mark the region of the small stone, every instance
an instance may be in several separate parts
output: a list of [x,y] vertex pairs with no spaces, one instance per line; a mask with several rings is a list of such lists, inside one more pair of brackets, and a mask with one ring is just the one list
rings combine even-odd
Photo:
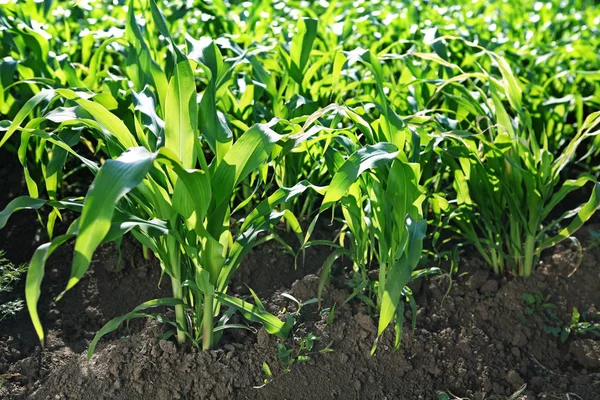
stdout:
[[232,344],[226,344],[222,347],[224,347],[224,349],[230,352],[232,352],[236,349],[235,348]]
[[573,380],[576,385],[585,386],[589,385],[590,384],[592,379],[591,378],[589,375],[582,375],[574,378]]
[[262,348],[266,348],[268,347],[270,338],[268,333],[264,327],[258,331],[257,338],[257,342],[258,346]]
[[524,382],[520,375],[514,370],[510,370],[507,375],[506,379],[509,384],[513,387],[513,389],[517,390],[522,386]]
[[583,339],[581,340],[577,340],[571,343],[569,349],[569,353],[576,359],[579,364],[588,369],[596,369],[600,368],[600,341],[596,341],[592,339]]
[[151,351],[151,355],[152,357],[157,358],[161,356],[162,354],[162,353],[159,346],[153,346]]
[[305,301],[317,297],[320,278],[313,274],[309,274],[302,279],[295,281],[292,285],[292,291],[298,300]]
[[137,277],[142,279],[147,277],[147,269],[145,268],[140,268],[136,270],[136,273]]
[[481,320],[486,321],[490,319],[489,310],[488,312],[487,306],[486,308],[484,304],[479,304],[478,308],[477,306],[477,311],[481,319]]
[[93,320],[94,320],[100,317],[100,312],[95,308],[90,306],[85,309],[85,313],[87,317]]
[[467,287],[470,289],[477,290],[482,287],[487,280],[490,272],[479,270],[474,273],[470,277],[467,282]]
[[377,333],[377,329],[373,320],[369,315],[365,314],[358,314],[354,317],[358,325],[364,330],[372,334],[376,334]]
[[362,386],[361,382],[357,380],[356,382],[355,380],[354,386],[356,390],[356,391],[360,392],[362,388]]
[[469,344],[467,340],[464,339],[459,341],[456,347],[459,350],[464,354],[471,354],[471,349]]
[[536,391],[541,391],[545,385],[547,383],[546,382],[542,377],[536,376],[532,378],[530,382],[531,386],[531,390],[532,389]]
[[527,338],[524,333],[520,330],[516,330],[512,340],[512,345],[516,347],[521,348],[527,345]]
[[515,357],[520,358],[521,354],[520,349],[516,347],[512,347],[511,350],[511,352]]
[[158,343],[163,352],[170,355],[175,354],[177,350],[176,346],[173,342],[166,340],[162,340]]
[[489,377],[485,376],[483,379],[483,384],[482,382],[484,392],[488,393],[491,392],[493,387],[491,379]]
[[492,294],[497,292],[499,288],[499,285],[497,280],[489,279],[491,280],[488,280],[481,286],[480,291],[483,294],[487,293],[491,293]]
[[441,370],[436,364],[432,364],[428,369],[428,372],[432,375],[436,377],[440,375],[442,371]]

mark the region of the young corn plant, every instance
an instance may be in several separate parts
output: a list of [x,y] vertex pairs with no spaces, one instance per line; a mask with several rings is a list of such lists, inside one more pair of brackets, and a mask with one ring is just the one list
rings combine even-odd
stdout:
[[[339,203],[346,228],[342,235],[339,247],[325,263],[321,277],[320,292],[329,276],[332,263],[338,256],[347,255],[354,262],[354,292],[348,300],[357,295],[374,308],[378,318],[378,336],[373,348],[374,353],[379,339],[389,325],[393,324],[396,335],[394,348],[399,348],[402,335],[405,299],[415,308],[414,301],[407,286],[410,280],[421,272],[415,270],[420,260],[427,223],[423,217],[422,204],[425,198],[419,186],[420,168],[418,163],[410,163],[403,152],[394,144],[386,141],[371,145],[361,146],[345,159],[339,151],[329,148],[330,169],[335,172],[325,192],[320,213]],[[375,130],[355,114],[351,114],[354,120],[364,122],[359,125],[368,137],[372,137]],[[374,264],[378,267],[377,279],[371,280],[368,268]],[[383,115],[373,126],[377,128],[387,121]],[[383,130],[378,133],[385,136],[387,131]],[[349,250],[344,246],[347,238]]]
[[[414,277],[436,272],[435,269],[416,270],[421,256],[427,224],[423,214],[423,204],[425,197],[419,184],[421,176],[419,138],[395,112],[386,96],[381,60],[371,51],[359,49],[353,52],[339,55],[338,68],[360,63],[366,67],[364,72],[375,79],[375,93],[367,97],[371,106],[377,111],[378,117],[370,122],[371,116],[357,111],[346,112],[361,133],[355,133],[356,138],[355,151],[346,159],[337,148],[330,147],[327,152],[328,168],[334,175],[326,190],[320,211],[324,211],[338,202],[342,211],[344,227],[340,236],[340,248],[325,262],[321,280],[320,291],[329,276],[332,263],[339,256],[346,255],[353,261],[353,293],[347,301],[357,296],[373,308],[378,317],[378,334],[372,350],[376,350],[378,341],[388,326],[393,325],[395,332],[395,349],[399,348],[401,341],[405,301],[413,308],[413,328],[415,323],[416,305],[407,285]],[[376,266],[377,271],[370,271],[371,266]],[[361,146],[360,142],[367,142],[367,146]],[[376,280],[370,272],[376,272]],[[340,121],[334,119],[333,124]]]
[[[423,195],[418,184],[420,171],[418,164],[408,162],[395,145],[383,142],[376,145],[368,145],[359,149],[346,160],[335,174],[324,196],[321,212],[338,203],[342,211],[345,231],[340,238],[341,248],[332,255],[325,264],[321,277],[320,292],[329,276],[331,264],[336,257],[346,254],[353,262],[354,293],[346,300],[358,296],[374,309],[379,318],[377,340],[372,347],[374,353],[379,339],[389,325],[393,324],[396,336],[394,348],[398,349],[401,342],[405,300],[415,309],[415,304],[407,285],[413,278],[424,273],[416,269],[420,259],[427,225],[422,212]],[[369,268],[375,264],[377,270],[377,279],[372,279]],[[346,240],[350,250],[345,250]]]
[[[534,132],[529,114],[524,107],[520,86],[504,59],[486,50],[503,75],[500,81],[487,74],[466,74],[448,81],[437,90],[445,94],[447,101],[453,101],[456,114],[460,122],[467,124],[472,134],[455,135],[451,145],[443,150],[443,160],[453,171],[456,202],[449,204],[450,220],[459,235],[475,246],[485,260],[497,274],[510,273],[522,276],[531,276],[542,251],[571,236],[591,217],[600,205],[600,185],[592,175],[584,174],[576,179],[563,180],[562,174],[575,157],[577,148],[584,140],[599,134],[600,112],[590,114],[560,154],[556,158],[549,147],[546,132]],[[593,185],[589,201],[559,215],[555,215],[557,206],[563,206],[565,197],[589,184]],[[470,78],[488,80],[488,94],[476,86],[472,91],[455,84]],[[500,94],[505,94],[514,118],[506,110]],[[462,93],[462,99],[456,104],[456,92]]]
[[[228,75],[228,65],[222,63],[218,49],[212,41],[190,42],[196,57],[188,58],[171,40],[162,14],[151,0],[151,9],[155,23],[170,42],[174,63],[170,77],[152,61],[143,42],[133,35],[131,46],[140,52],[139,75],[155,86],[145,86],[143,108],[132,102],[127,105],[129,118],[127,125],[106,107],[124,99],[112,97],[110,92],[94,93],[65,89],[49,90],[27,102],[18,118],[14,119],[0,142],[5,144],[13,134],[19,132],[24,149],[31,138],[44,140],[35,144],[52,159],[60,150],[81,160],[96,176],[84,199],[45,200],[32,196],[23,196],[12,201],[0,214],[0,229],[12,213],[21,209],[38,209],[46,205],[58,210],[68,208],[82,214],[71,225],[66,233],[39,247],[31,260],[26,281],[26,303],[36,331],[43,344],[44,332],[37,310],[45,262],[55,249],[71,239],[75,240],[71,275],[64,292],[78,284],[88,268],[94,252],[101,243],[115,240],[129,232],[159,259],[163,272],[170,277],[173,297],[145,302],[126,315],[110,320],[98,333],[90,345],[88,359],[92,355],[99,339],[128,319],[149,316],[164,319],[160,314],[148,314],[146,310],[159,306],[173,306],[176,320],[172,321],[179,344],[189,341],[205,350],[212,349],[223,329],[236,327],[227,323],[230,314],[221,308],[236,310],[250,320],[262,323],[271,334],[286,337],[291,323],[281,321],[258,306],[227,294],[230,278],[261,232],[283,219],[299,234],[299,225],[292,212],[276,212],[276,206],[292,199],[311,186],[302,182],[290,189],[280,189],[259,204],[235,230],[230,225],[234,193],[245,178],[271,161],[288,139],[272,130],[275,123],[253,125],[235,140],[212,103],[218,82]],[[105,160],[101,166],[79,155],[74,145],[63,138],[64,134],[84,131],[95,144],[96,155]],[[54,118],[56,110],[47,111],[42,117],[33,118],[23,127],[19,126],[43,100],[71,105],[60,110],[61,119]],[[197,99],[194,65],[198,66],[211,80],[201,99]],[[145,119],[138,119],[134,111],[142,109],[142,117],[152,116],[152,125]],[[133,6],[130,10],[130,29],[134,30]],[[209,163],[206,155],[209,150],[212,157]],[[65,165],[62,157],[58,167]]]

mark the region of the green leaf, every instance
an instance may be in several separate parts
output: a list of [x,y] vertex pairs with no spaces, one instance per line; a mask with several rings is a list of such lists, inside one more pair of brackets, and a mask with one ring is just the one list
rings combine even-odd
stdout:
[[12,200],[0,213],[0,229],[4,228],[10,216],[15,212],[20,210],[29,209],[37,210],[46,205],[57,208],[68,208],[75,211],[80,211],[82,207],[82,204],[76,200],[72,199],[67,199],[59,201],[50,201],[42,199],[33,198],[28,196],[21,196]]
[[122,211],[116,210],[111,221],[111,226],[109,231],[104,238],[102,242],[111,242],[121,237],[133,229],[136,228],[142,232],[151,237],[169,234],[169,230],[166,222],[157,219],[149,220],[145,220],[134,215]]
[[55,91],[53,90],[44,89],[27,101],[23,107],[19,111],[10,125],[8,129],[0,141],[0,148],[2,147],[19,127],[20,125],[27,117],[33,110],[37,106],[44,101],[49,101],[55,96]]
[[334,176],[325,194],[321,207],[321,212],[330,207],[336,202],[343,197],[350,187],[364,171],[373,168],[378,168],[391,162],[398,154],[398,149],[394,144],[382,142],[374,145],[368,145],[358,150],[350,156]]
[[288,203],[296,199],[307,190],[311,189],[318,193],[323,194],[327,187],[321,187],[315,186],[306,181],[301,181],[289,188],[280,188],[278,189],[266,199],[260,202],[247,216],[244,221],[240,230],[242,232],[249,228],[253,224],[257,223],[260,224],[264,217],[269,215],[276,207],[282,204]]
[[181,162],[184,168],[193,168],[195,163],[195,148],[194,144],[197,139],[197,112],[196,93],[194,76],[189,62],[187,58],[182,56],[177,58],[177,63],[167,91],[165,113],[165,141],[166,147],[174,152]]
[[209,177],[204,171],[196,170],[186,170],[181,164],[174,152],[166,148],[161,148],[157,154],[156,161],[169,166],[175,173],[187,191],[187,196],[180,191],[175,198],[173,206],[181,214],[188,219],[191,215],[190,212],[192,206],[195,212],[196,229],[199,234],[202,229],[201,226],[210,204],[212,194]]
[[381,308],[378,326],[378,336],[381,336],[387,326],[393,321],[401,296],[402,290],[411,279],[412,270],[407,261],[407,258],[403,257],[391,266],[387,278],[383,295],[381,302]]
[[235,187],[249,174],[255,170],[269,158],[274,145],[281,137],[271,129],[269,124],[255,124],[238,139],[225,156],[217,168],[211,179],[213,195],[217,208],[225,201],[229,201]]
[[318,287],[318,292],[317,296],[318,300],[318,308],[321,309],[322,293],[324,288],[327,283],[330,279],[331,267],[336,260],[340,257],[348,254],[347,250],[343,249],[337,249],[329,255],[323,264]]
[[576,190],[583,188],[587,183],[592,182],[596,183],[596,179],[592,175],[584,174],[577,179],[573,180],[566,180],[561,187],[552,197],[549,202],[545,205],[543,213],[541,219],[545,219],[560,202],[570,193]]
[[51,242],[43,244],[37,248],[30,262],[25,283],[25,292],[27,308],[35,330],[43,347],[44,343],[44,333],[37,309],[37,305],[41,292],[41,285],[44,275],[44,270],[46,262],[52,253],[61,245],[76,235],[69,233],[54,238]]
[[112,332],[119,328],[122,322],[135,318],[146,317],[149,315],[141,313],[141,311],[161,306],[167,306],[171,307],[183,304],[182,299],[170,298],[164,298],[162,299],[156,299],[145,302],[136,307],[130,312],[124,315],[112,319],[103,326],[95,335],[89,346],[87,354],[87,361],[90,360],[100,339],[107,334]]
[[309,59],[313,44],[317,34],[318,23],[318,19],[310,18],[298,18],[297,30],[292,39],[290,51],[291,62],[290,71],[291,75],[296,82],[301,83]]
[[219,164],[230,147],[233,135],[227,124],[226,117],[217,110],[217,91],[223,79],[229,75],[231,71],[231,67],[224,67],[221,53],[213,40],[209,38],[203,38],[196,40],[186,35],[186,41],[191,51],[188,57],[197,62],[209,77],[209,83],[202,96],[198,110],[198,123],[200,131],[212,150],[216,155]]
[[288,335],[291,326],[269,313],[264,312],[260,312],[259,308],[255,305],[238,298],[219,292],[214,294],[218,301],[226,306],[235,308],[248,320],[261,323],[269,333],[285,339]]
[[273,375],[270,368],[266,362],[267,361],[264,361],[262,367],[263,371],[267,377],[268,378],[272,378],[273,376]]
[[122,120],[110,112],[101,104],[82,98],[80,93],[77,93],[69,89],[59,89],[55,92],[66,98],[74,101],[86,110],[106,131],[110,136],[115,138],[120,147],[124,150],[129,148],[138,146],[136,140]]
[[580,208],[573,220],[568,226],[564,228],[556,235],[545,240],[537,246],[536,252],[540,252],[543,250],[553,246],[572,235],[587,221],[592,217],[600,205],[600,184],[598,181],[595,185],[589,200]]
[[47,204],[46,200],[34,198],[27,196],[21,196],[12,200],[0,213],[0,229],[4,228],[9,218],[14,212],[25,209],[32,209],[36,210]]
[[136,147],[126,151],[116,159],[107,161],[101,168],[91,186],[86,197],[79,225],[79,230],[75,246],[71,274],[65,292],[72,288],[82,277],[86,271],[91,261],[93,253],[108,233],[111,226],[111,221],[117,202],[131,190],[140,184],[150,170],[157,155],[141,147]]
[[522,91],[509,65],[505,59],[492,53],[489,54],[494,54],[492,58],[496,61],[502,75],[504,83],[504,88],[506,92],[509,102],[512,108],[516,111],[521,111],[522,107]]

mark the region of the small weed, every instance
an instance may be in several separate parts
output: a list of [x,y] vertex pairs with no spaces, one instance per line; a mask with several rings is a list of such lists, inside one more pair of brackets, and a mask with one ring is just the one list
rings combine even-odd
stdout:
[[332,352],[331,343],[321,350],[314,351],[314,347],[316,342],[321,340],[321,338],[316,336],[311,332],[300,338],[297,345],[289,348],[284,344],[278,343],[278,358],[280,363],[284,368],[284,373],[288,373],[290,370],[292,365],[304,362],[311,360],[311,356],[315,354],[322,354]]
[[544,296],[540,294],[534,294],[526,293],[523,297],[526,304],[523,312],[520,317],[522,323],[526,323],[529,318],[536,315],[542,318],[544,322],[544,330],[548,333],[559,338],[563,343],[573,334],[581,335],[586,334],[592,334],[600,337],[600,324],[586,321],[577,308],[573,308],[571,319],[569,323],[563,322],[558,316],[555,310],[557,306],[550,302],[551,295]]
[[[5,253],[0,250],[0,293],[8,293],[12,291],[27,269],[26,265],[20,265],[16,266],[10,262],[4,257]],[[5,320],[3,319],[16,316],[24,307],[24,301],[21,299],[16,299],[0,304],[0,321]]]
[[589,233],[590,237],[589,238],[589,245],[596,248],[600,247],[600,229],[596,230],[589,229]]

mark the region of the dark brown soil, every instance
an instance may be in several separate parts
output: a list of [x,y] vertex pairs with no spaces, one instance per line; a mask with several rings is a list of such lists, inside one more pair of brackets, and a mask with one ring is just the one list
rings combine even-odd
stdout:
[[[295,363],[286,374],[277,357],[277,339],[260,330],[256,333],[236,331],[225,338],[224,347],[207,353],[177,348],[173,342],[157,340],[165,328],[153,322],[143,322],[120,330],[118,334],[103,340],[90,364],[86,367],[84,351],[90,337],[106,319],[124,313],[142,301],[168,293],[168,288],[156,289],[158,266],[143,262],[135,245],[125,244],[125,259],[120,272],[112,270],[116,260],[115,252],[109,246],[97,257],[108,261],[96,262],[85,280],[64,300],[43,310],[49,332],[48,348],[41,353],[26,321],[0,325],[1,373],[18,374],[6,380],[0,394],[1,398],[66,399],[270,399],[274,398],[297,399],[335,398],[401,399],[432,398],[440,391],[473,398],[505,398],[527,384],[521,398],[569,398],[600,399],[600,351],[597,338],[573,335],[564,343],[544,330],[545,320],[534,314],[521,321],[525,293],[551,295],[549,301],[557,306],[558,315],[567,322],[573,306],[593,316],[600,301],[598,260],[600,252],[597,248],[586,249],[581,267],[570,276],[577,255],[571,248],[561,247],[547,255],[531,279],[496,280],[485,271],[477,258],[465,260],[461,275],[452,281],[450,294],[444,298],[449,280],[439,277],[423,282],[416,297],[419,305],[416,331],[405,329],[402,348],[397,352],[390,351],[391,337],[385,337],[374,356],[369,356],[377,326],[360,302],[339,306],[349,293],[343,288],[326,287],[324,308],[337,303],[334,322],[327,324],[328,313],[319,313],[314,304],[302,307],[294,338],[284,344],[298,353],[300,338],[311,332],[319,338],[308,361]],[[302,301],[316,296],[318,278],[313,274],[291,284],[275,272],[287,284],[272,292],[270,284],[262,288],[262,295],[272,293],[268,306],[272,312],[296,310],[294,303],[280,295],[286,291]],[[278,258],[275,245],[269,244],[259,249],[244,268],[258,268],[259,261],[264,274],[284,270],[294,275],[293,260],[284,256]],[[65,257],[57,257],[49,271],[66,266]],[[314,272],[320,268],[319,256],[308,260]],[[271,368],[273,378],[265,376],[263,362]],[[333,352],[319,353],[327,344]],[[61,281],[51,273],[48,281]]]
[[[159,339],[166,328],[152,321],[137,320],[102,340],[88,367],[84,354],[94,333],[109,319],[127,312],[145,300],[171,295],[167,278],[160,283],[160,269],[156,260],[144,261],[139,246],[128,240],[123,241],[121,264],[115,245],[102,246],[84,279],[59,302],[53,300],[66,284],[70,269],[71,250],[67,245],[50,259],[42,289],[41,313],[47,334],[47,348],[42,352],[25,310],[16,319],[0,321],[0,399],[277,399],[433,399],[441,392],[473,399],[504,399],[526,386],[518,399],[600,399],[600,340],[595,336],[573,334],[564,342],[546,330],[556,324],[538,313],[526,313],[523,294],[542,295],[553,308],[559,321],[568,322],[574,306],[590,319],[596,318],[600,301],[600,248],[585,243],[589,235],[585,230],[579,235],[585,247],[582,265],[573,272],[578,252],[565,244],[546,254],[532,279],[499,279],[492,277],[472,252],[463,253],[460,274],[451,281],[446,277],[429,278],[413,286],[418,306],[416,331],[405,326],[401,350],[392,353],[391,333],[382,339],[374,356],[369,355],[377,327],[365,306],[357,300],[341,306],[349,294],[340,275],[325,289],[323,309],[337,304],[332,324],[328,323],[329,313],[318,310],[316,304],[304,306],[298,314],[293,337],[283,342],[267,334],[263,329],[229,331],[219,349],[204,353],[191,349],[180,349],[171,341]],[[328,251],[324,248],[311,248],[295,270],[294,261],[273,242],[260,246],[248,256],[232,284],[232,290],[239,295],[247,294],[246,284],[255,290],[273,314],[296,313],[296,303],[281,295],[286,292],[303,301],[316,297],[319,271]],[[12,219],[9,226],[0,232],[0,248],[4,248],[13,261],[25,261],[32,255],[33,245],[44,237],[35,221],[35,213],[22,213]],[[295,363],[287,368],[278,360],[278,343],[291,349]],[[301,351],[300,342],[311,333],[319,338],[311,351]],[[320,227],[320,237],[333,238],[333,231]],[[264,365],[268,366],[273,376],[266,375]],[[10,185],[23,189],[21,181]],[[6,204],[3,189],[0,204]],[[298,356],[307,356],[305,361],[298,361]],[[22,293],[22,283],[15,291]]]

